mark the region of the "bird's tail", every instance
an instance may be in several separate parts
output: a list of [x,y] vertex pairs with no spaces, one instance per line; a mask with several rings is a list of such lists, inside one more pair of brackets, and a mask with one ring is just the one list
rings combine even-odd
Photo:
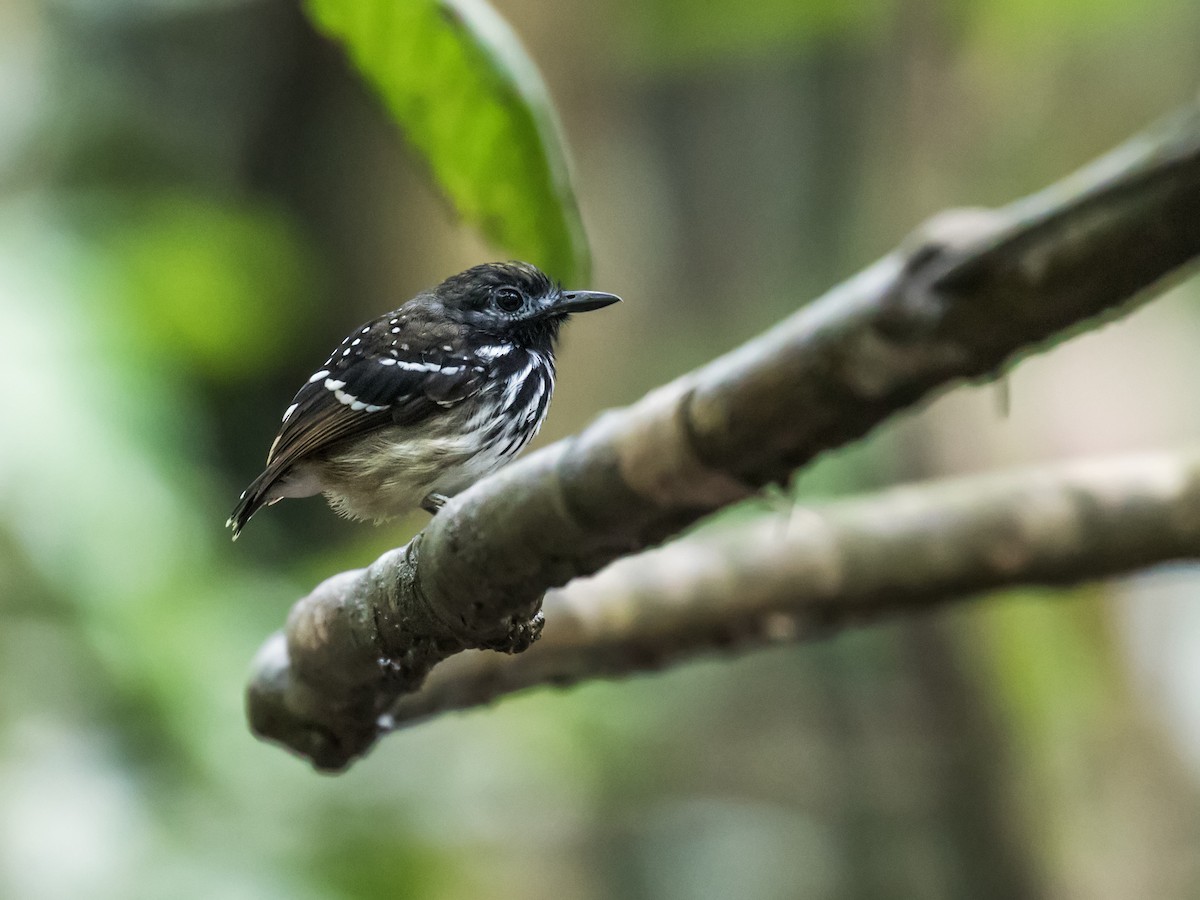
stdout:
[[251,483],[249,487],[244,491],[226,523],[226,527],[233,529],[232,539],[236,541],[247,522],[259,509],[273,501],[268,498],[268,490],[274,480],[274,473],[268,472],[263,473]]

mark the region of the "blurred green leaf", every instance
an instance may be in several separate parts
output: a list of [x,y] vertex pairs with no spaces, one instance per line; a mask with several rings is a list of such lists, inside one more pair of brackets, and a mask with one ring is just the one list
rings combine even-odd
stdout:
[[1051,754],[1075,734],[1084,733],[1109,711],[1112,694],[1118,689],[1112,662],[1101,650],[1104,638],[1086,626],[1099,597],[1097,589],[1084,587],[1067,592],[1031,589],[1008,592],[1005,602],[985,605],[976,614],[981,624],[978,643],[972,645],[972,660],[991,678],[998,706],[1007,718],[1007,726],[1031,751]]
[[[1153,11],[1153,15],[1178,15],[1187,8],[1191,0],[1152,0],[1149,4],[1126,0],[994,0],[988,4],[966,5],[954,11],[975,31],[975,38],[995,53],[1028,53],[1031,45],[1060,48],[1064,40],[1078,47],[1082,38],[1093,41],[1102,38],[1105,34],[1130,36],[1127,29],[1135,27]],[[1061,61],[1062,49],[1052,54]]]
[[178,190],[146,191],[105,204],[103,241],[107,259],[121,285],[120,296],[131,319],[126,332],[138,334],[146,346],[168,349],[173,362],[186,362],[212,378],[237,379],[262,370],[285,353],[297,322],[314,307],[316,267],[293,222],[279,211],[259,204],[218,202],[209,197]]
[[639,27],[634,31],[637,61],[650,70],[678,68],[709,64],[715,59],[751,56],[774,51],[783,46],[797,46],[834,34],[869,31],[886,24],[895,6],[893,0],[865,0],[849,3],[838,0],[759,0],[753,4],[698,3],[693,0],[656,0],[652,3],[631,2],[629,10]]
[[509,252],[542,267],[554,277],[574,285],[587,281],[589,262],[586,239],[569,178],[565,149],[548,94],[538,71],[505,21],[483,0],[308,0],[307,10],[319,29],[342,43],[363,75],[374,85],[413,146],[418,149],[459,213]]

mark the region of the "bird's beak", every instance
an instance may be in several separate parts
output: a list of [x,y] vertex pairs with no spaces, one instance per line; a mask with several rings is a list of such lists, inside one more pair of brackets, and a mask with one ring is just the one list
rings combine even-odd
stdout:
[[621,298],[613,294],[593,291],[563,291],[558,299],[547,311],[554,315],[575,313],[596,310],[620,302]]

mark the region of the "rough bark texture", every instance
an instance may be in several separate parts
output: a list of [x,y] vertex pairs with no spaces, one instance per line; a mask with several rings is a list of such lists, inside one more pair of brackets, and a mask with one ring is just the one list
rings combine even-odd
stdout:
[[[957,211],[938,216],[897,251],[732,353],[649,394],[630,408],[606,414],[578,435],[510,466],[449,503],[408,546],[387,553],[367,569],[334,576],[297,604],[284,630],[261,650],[247,698],[255,733],[293,749],[324,769],[340,769],[365,752],[388,725],[397,699],[416,690],[434,665],[464,649],[524,650],[541,631],[540,605],[544,592],[659,542],[704,515],[785,477],[823,451],[856,439],[893,414],[958,381],[992,376],[1018,356],[1121,310],[1200,255],[1200,110],[1189,109],[1048,190],[1001,209]],[[920,584],[895,587],[921,594]]]
[[519,656],[466,652],[436,668],[420,691],[400,698],[389,711],[395,728],[447,711],[481,705],[503,695],[540,685],[568,685],[583,679],[620,676],[653,669],[699,654],[802,640],[887,615],[926,609],[941,603],[1015,585],[1059,586],[1125,574],[1168,561],[1200,557],[1200,451],[1074,463],[1045,469],[898,488],[870,498],[798,510],[726,532],[702,535],[616,562],[598,574],[547,594],[544,613],[552,626],[535,646]]

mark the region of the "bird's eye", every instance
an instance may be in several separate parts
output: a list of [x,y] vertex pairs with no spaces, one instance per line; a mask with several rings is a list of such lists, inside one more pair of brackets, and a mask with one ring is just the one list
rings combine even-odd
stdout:
[[509,287],[503,287],[496,290],[494,294],[494,301],[497,307],[506,312],[516,312],[523,304],[524,298],[520,291],[515,288]]

